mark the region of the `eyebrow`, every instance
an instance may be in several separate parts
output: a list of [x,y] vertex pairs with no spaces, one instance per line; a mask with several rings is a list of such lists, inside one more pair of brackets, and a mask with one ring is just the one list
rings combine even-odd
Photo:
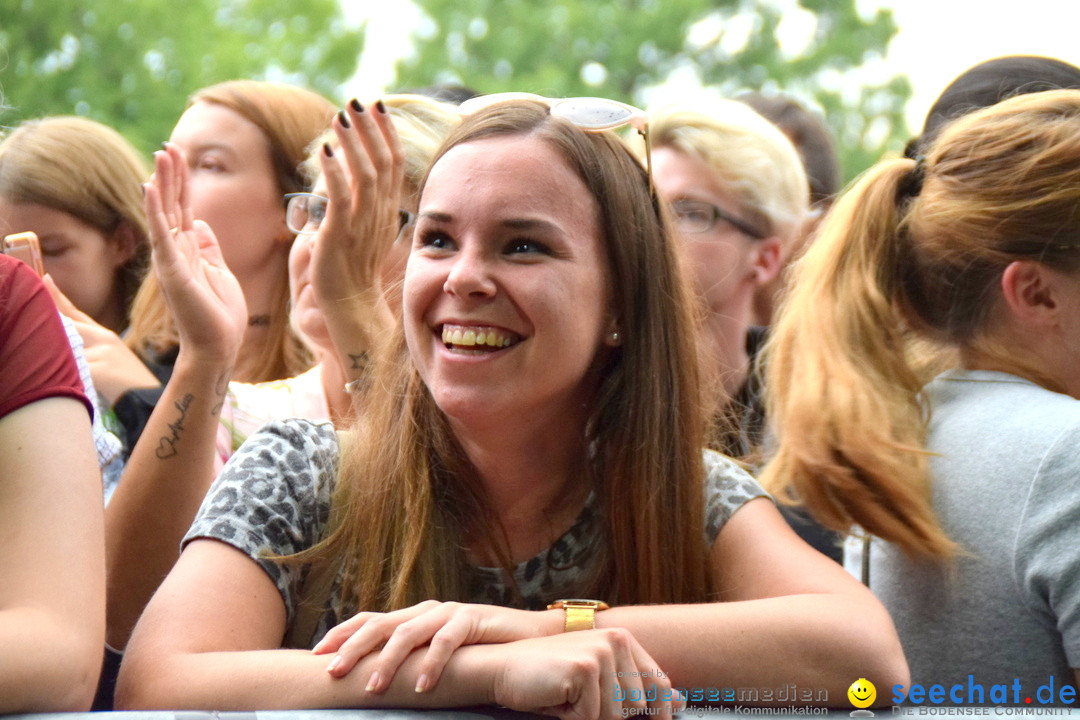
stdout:
[[[561,232],[560,227],[556,224],[546,220],[535,218],[511,218],[498,221],[499,225],[515,230],[544,230],[552,232]],[[435,222],[446,223],[452,223],[454,218],[451,214],[437,211],[427,211],[419,214],[419,218],[429,219]]]
[[234,149],[229,145],[225,143],[211,141],[209,142],[197,144],[192,150],[192,154],[204,153],[210,151],[219,151],[231,154],[236,154]]

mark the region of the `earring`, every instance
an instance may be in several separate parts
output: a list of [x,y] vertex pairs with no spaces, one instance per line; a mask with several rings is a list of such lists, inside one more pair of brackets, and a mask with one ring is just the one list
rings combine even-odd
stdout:
[[620,339],[620,334],[616,331],[614,331],[610,333],[610,338],[612,342],[617,344],[618,343]]

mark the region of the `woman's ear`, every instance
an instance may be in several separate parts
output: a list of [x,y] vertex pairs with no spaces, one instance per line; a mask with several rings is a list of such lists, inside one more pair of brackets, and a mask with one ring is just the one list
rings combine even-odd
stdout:
[[1005,304],[1011,314],[1024,325],[1042,327],[1056,323],[1059,305],[1057,282],[1049,268],[1039,262],[1028,260],[1010,262],[1002,274],[1000,283]]
[[780,238],[776,236],[771,236],[759,241],[754,241],[755,256],[752,262],[755,284],[764,285],[775,279],[781,270],[783,255],[783,248]]
[[108,238],[112,251],[112,264],[115,269],[128,262],[135,255],[139,242],[139,235],[131,224],[127,222],[121,222]]

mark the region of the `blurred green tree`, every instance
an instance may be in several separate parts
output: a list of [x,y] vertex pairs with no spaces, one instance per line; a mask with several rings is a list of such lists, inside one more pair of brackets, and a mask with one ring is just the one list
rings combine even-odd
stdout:
[[362,47],[363,29],[347,27],[337,0],[306,0],[301,5],[288,0],[15,0],[5,0],[0,11],[0,92],[9,108],[0,115],[0,123],[9,127],[26,118],[59,114],[82,114],[116,128],[143,151],[153,150],[169,133],[191,92],[220,81],[243,77],[301,84],[334,99],[340,85],[354,73]]
[[902,113],[912,90],[906,77],[898,76],[876,85],[866,85],[848,74],[884,52],[897,29],[890,10],[879,9],[870,17],[861,16],[854,0],[551,0],[540,4],[531,0],[414,0],[427,16],[415,36],[417,50],[397,64],[399,87],[416,87],[436,83],[460,83],[484,92],[526,90],[554,96],[601,95],[640,104],[649,100],[649,90],[671,76],[690,76],[730,97],[743,90],[785,91],[820,109],[836,135],[845,177],[850,178],[877,160],[886,149],[899,149],[909,133]]

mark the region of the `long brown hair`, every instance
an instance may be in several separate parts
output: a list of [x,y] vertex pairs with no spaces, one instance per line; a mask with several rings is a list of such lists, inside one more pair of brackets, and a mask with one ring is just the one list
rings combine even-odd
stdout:
[[[230,109],[258,127],[267,139],[278,188],[281,195],[306,189],[306,178],[301,169],[308,147],[329,125],[335,111],[333,104],[316,93],[299,87],[252,80],[238,80],[217,84],[198,91],[189,98],[188,107],[197,102],[213,103]],[[283,263],[273,302],[267,339],[262,352],[252,354],[246,363],[235,370],[233,379],[246,382],[260,382],[294,376],[310,367],[313,360],[312,355],[290,326],[288,308],[289,296],[287,263]],[[143,355],[161,354],[177,346],[179,339],[156,277],[151,272],[140,289],[133,306],[131,331],[126,340],[129,347]]]
[[130,258],[117,268],[116,287],[124,317],[128,317],[133,299],[149,265],[150,247],[141,187],[150,175],[144,160],[125,138],[113,129],[89,119],[71,116],[55,116],[23,122],[0,142],[0,195],[15,203],[33,203],[67,213],[101,232],[113,242],[119,242],[115,234],[123,228],[130,233],[133,250]]
[[[602,551],[582,592],[620,603],[703,602],[711,593],[703,526],[703,407],[698,380],[689,294],[680,273],[675,250],[650,194],[645,172],[618,138],[608,133],[588,134],[551,115],[538,102],[499,103],[465,120],[448,138],[435,160],[454,146],[493,137],[534,136],[551,143],[583,180],[598,205],[612,300],[623,343],[602,361],[600,386],[582,444],[592,452],[585,473],[596,494],[603,532]],[[353,440],[344,450],[326,540],[300,557],[325,563],[344,562],[346,602],[368,611],[401,608],[428,598],[463,599],[467,562],[460,538],[475,538],[510,566],[504,542],[474,469],[407,355],[401,323],[377,365],[369,396]]]
[[780,439],[779,451],[763,472],[762,482],[776,493],[801,499],[826,526],[845,532],[854,523],[916,555],[945,558],[957,551],[935,517],[929,490],[926,409],[919,399],[923,385],[937,372],[954,362],[959,350],[971,350],[1024,377],[1054,388],[1019,348],[1004,347],[993,340],[991,319],[1004,269],[1016,260],[1033,260],[1067,273],[1080,269],[1080,91],[1054,91],[1018,97],[954,121],[941,134],[922,160],[886,160],[868,171],[836,205],[798,267],[771,342],[768,357],[768,414]]

